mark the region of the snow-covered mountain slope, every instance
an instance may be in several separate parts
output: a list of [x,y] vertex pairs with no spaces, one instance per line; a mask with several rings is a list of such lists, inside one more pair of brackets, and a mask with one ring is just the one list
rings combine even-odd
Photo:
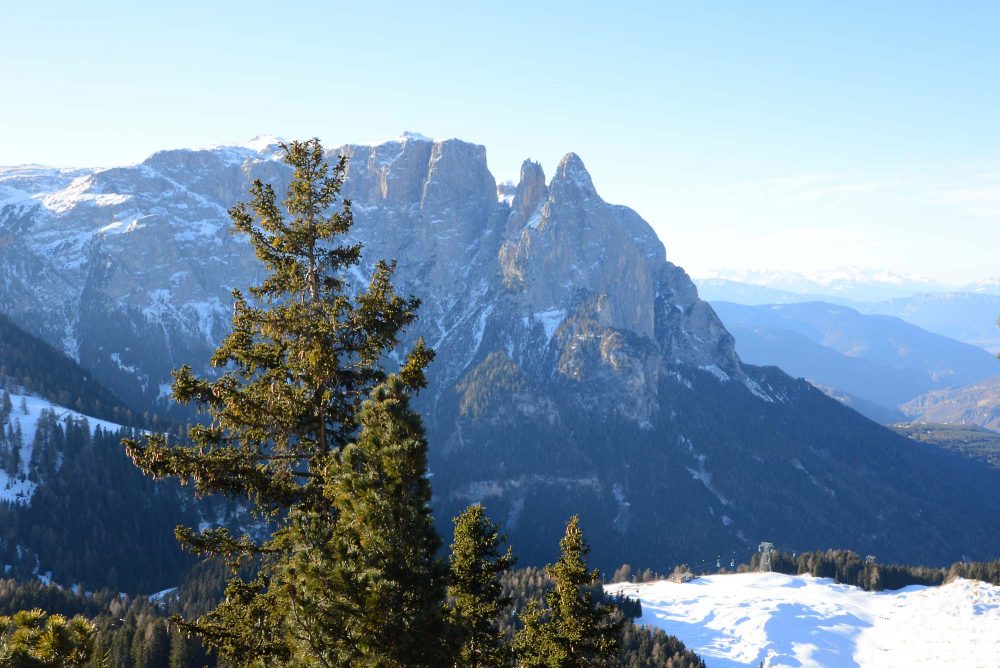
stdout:
[[122,426],[108,421],[95,418],[53,403],[46,399],[29,394],[9,393],[13,409],[6,421],[0,425],[5,434],[0,441],[6,448],[17,447],[16,464],[7,463],[7,467],[0,467],[0,502],[23,504],[29,503],[37,485],[29,476],[38,423],[47,414],[60,422],[86,420],[91,430],[101,429],[114,432],[120,430]]
[[[900,560],[940,563],[961,557],[992,558],[1000,551],[1000,481],[995,470],[976,470],[879,427],[780,371],[742,364],[731,336],[682,268],[668,261],[665,246],[638,213],[602,199],[581,158],[569,152],[548,179],[538,163],[524,162],[518,184],[498,186],[487,165],[486,147],[458,140],[436,141],[412,134],[377,145],[343,145],[328,154],[350,158],[342,196],[351,199],[355,223],[349,236],[364,245],[362,263],[346,278],[359,285],[379,259],[396,259],[399,291],[421,298],[420,318],[407,337],[423,336],[438,352],[417,405],[427,424],[437,508],[443,527],[470,502],[483,502],[504,527],[525,564],[547,560],[567,517],[580,512],[593,539],[595,563],[612,568],[626,561],[672,560],[693,544],[724,552],[754,544],[762,535],[806,548],[841,546]],[[56,177],[47,173],[32,186],[16,175],[16,189],[31,196],[0,208],[0,307],[24,327],[75,357],[122,400],[141,410],[154,410],[167,392],[171,369],[187,363],[201,373],[229,324],[232,290],[259,282],[261,268],[244,239],[230,235],[227,211],[258,177],[283,193],[290,173],[266,139],[248,146],[163,151],[134,166]],[[646,525],[671,521],[674,533],[649,532]]]
[[704,658],[709,668],[732,668],[750,666],[821,668],[980,667],[1000,666],[1000,587],[961,578],[940,587],[911,586],[897,591],[871,592],[823,578],[766,573],[705,576],[683,584],[668,582],[611,585],[606,588],[613,593],[622,592],[641,601],[644,614],[638,623],[657,627],[677,637]]

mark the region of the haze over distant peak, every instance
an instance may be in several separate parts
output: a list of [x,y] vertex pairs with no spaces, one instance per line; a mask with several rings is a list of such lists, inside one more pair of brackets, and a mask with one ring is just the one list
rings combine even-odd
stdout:
[[899,272],[886,269],[849,265],[840,267],[804,272],[773,270],[739,269],[722,269],[706,271],[694,278],[699,285],[716,285],[724,283],[735,283],[804,295],[833,297],[842,300],[861,302],[879,301],[922,294],[948,292],[975,292],[1000,295],[1000,277],[987,278],[968,284],[952,284],[915,273]]

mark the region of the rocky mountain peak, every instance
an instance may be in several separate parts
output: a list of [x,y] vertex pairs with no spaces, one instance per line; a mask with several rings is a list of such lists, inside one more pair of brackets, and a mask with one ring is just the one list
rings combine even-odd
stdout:
[[[700,363],[738,372],[739,362],[720,338],[726,334],[709,307],[701,303],[685,273],[665,271],[665,251],[649,224],[627,207],[608,204],[598,195],[581,157],[570,152],[561,160],[549,184],[540,163],[525,160],[518,181],[501,199],[483,146],[455,139],[437,141],[411,132],[377,145],[348,144],[329,152],[331,161],[344,154],[349,160],[343,195],[354,203],[353,238],[364,243],[363,265],[354,277],[360,282],[378,259],[397,259],[400,287],[423,298],[420,333],[441,351],[443,377],[455,379],[478,358],[495,350],[491,335],[526,341],[543,331],[545,349],[561,349],[572,337],[555,335],[561,323],[601,332],[601,359],[620,371],[628,351],[616,343],[615,331],[632,333],[670,353],[665,362]],[[95,368],[110,367],[106,380],[118,391],[136,393],[135,376],[147,401],[169,378],[168,369],[185,359],[161,360],[163,368],[151,368],[129,350],[116,351],[101,328],[116,316],[137,339],[160,337],[164,347],[192,357],[203,356],[226,326],[230,289],[255,283],[260,269],[243,241],[229,235],[227,209],[244,196],[251,180],[261,178],[281,193],[290,174],[267,137],[243,145],[160,151],[139,165],[88,172],[45,177],[53,189],[38,174],[17,173],[18,186],[42,191],[30,212],[21,209],[16,224],[27,231],[7,253],[11,275],[0,295],[0,308],[22,316],[52,310],[37,331]],[[13,229],[14,217],[0,224]]]
[[591,177],[582,160],[577,154],[570,152],[565,155],[560,162],[554,175],[552,187],[554,188],[565,182],[580,190],[597,195]]
[[508,230],[520,230],[535,213],[548,196],[548,190],[543,169],[539,163],[526,159],[521,165],[520,178],[511,205],[512,209],[508,226]]
[[[407,336],[422,336],[438,352],[418,407],[427,421],[439,516],[450,517],[471,502],[484,501],[512,533],[512,541],[538,564],[563,518],[580,511],[604,538],[603,563],[688,559],[692,543],[722,554],[762,537],[809,547],[865,536],[860,548],[885,554],[909,537],[933,559],[955,559],[960,554],[996,554],[1000,500],[996,478],[958,479],[953,455],[926,453],[777,370],[740,365],[731,337],[682,269],[671,263],[650,225],[631,209],[603,201],[579,156],[567,154],[547,185],[540,165],[526,161],[510,204],[501,201],[482,146],[456,140],[435,141],[408,134],[377,146],[347,145],[330,154],[350,157],[343,194],[354,202],[353,240],[363,243],[362,267],[352,268],[351,282],[364,282],[378,259],[397,259],[395,282],[401,292],[422,298],[419,319]],[[260,265],[244,239],[230,235],[227,208],[246,196],[250,180],[260,177],[282,193],[290,170],[272,154],[243,146],[161,152],[139,165],[99,171],[0,170],[0,311],[75,357],[124,400],[140,410],[165,409],[172,369],[186,363],[204,367],[229,325],[232,290],[259,282]],[[650,531],[666,522],[677,530]]]

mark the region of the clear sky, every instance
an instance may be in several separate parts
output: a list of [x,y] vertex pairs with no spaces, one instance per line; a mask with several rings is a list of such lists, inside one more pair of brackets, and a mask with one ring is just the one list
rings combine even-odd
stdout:
[[411,129],[436,138],[457,137],[486,145],[491,169],[498,179],[516,177],[523,158],[538,159],[549,174],[565,151],[581,155],[604,199],[632,206],[657,229],[672,259],[696,275],[724,267],[805,271],[851,264],[920,274],[957,283],[1000,273],[1000,1],[985,2],[489,2],[40,2],[0,1],[0,164],[39,163],[85,166],[135,163],[158,149],[245,140],[262,132],[290,138],[321,137],[326,144],[381,141]]

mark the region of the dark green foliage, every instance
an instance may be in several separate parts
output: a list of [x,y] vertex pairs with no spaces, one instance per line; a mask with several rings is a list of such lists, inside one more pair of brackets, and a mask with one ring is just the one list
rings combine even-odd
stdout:
[[93,618],[107,611],[112,602],[120,598],[118,593],[105,589],[85,595],[51,584],[46,585],[35,579],[20,581],[12,579],[1,579],[0,584],[0,615],[10,616],[21,610],[39,608],[51,614],[58,614],[68,617],[79,615],[89,618]]
[[[839,583],[849,584],[870,591],[893,590],[912,585],[937,586],[958,577],[981,580],[996,585],[1000,585],[1000,561],[984,562],[957,562],[949,568],[890,564],[881,564],[876,560],[868,562],[858,554],[848,550],[827,550],[799,554],[795,556],[782,552],[772,556],[773,571],[789,574],[808,574],[818,577],[830,578]],[[754,555],[747,570],[755,570],[759,563],[759,555]]]
[[[289,507],[324,508],[323,481],[329,454],[344,446],[354,433],[356,411],[373,387],[384,380],[383,357],[397,346],[399,332],[414,320],[418,300],[398,297],[391,286],[392,264],[380,263],[368,287],[353,299],[346,294],[345,272],[359,261],[360,245],[335,246],[331,243],[348,232],[353,221],[347,200],[337,213],[329,214],[344,180],[346,158],[329,170],[317,140],[285,146],[286,162],[296,169],[282,210],[270,185],[256,181],[251,188],[251,204],[238,203],[230,212],[235,233],[247,235],[268,273],[262,284],[250,288],[253,304],[235,290],[232,330],[214,354],[211,364],[224,372],[213,381],[195,377],[187,365],[174,373],[173,397],[181,404],[194,404],[211,416],[211,424],[190,429],[191,447],[168,447],[163,439],[152,435],[146,444],[130,441],[126,448],[138,465],[153,476],[175,476],[194,483],[199,494],[220,493],[248,498],[258,512],[273,513]],[[402,373],[415,387],[424,385],[422,370],[432,354],[418,344]]]
[[511,605],[511,598],[503,595],[502,579],[512,566],[514,559],[511,549],[501,553],[502,536],[497,525],[488,518],[482,505],[477,504],[470,507],[455,519],[454,539],[451,547],[450,564],[448,619],[460,645],[455,666],[468,668],[502,667],[510,664],[509,652],[500,629],[501,617]]
[[[638,601],[606,596],[601,587],[595,586],[590,589],[596,603],[620,608],[624,620],[618,656],[613,665],[649,668],[696,668],[705,666],[700,658],[675,637],[669,636],[659,629],[651,629],[630,623],[627,618],[641,616],[641,606]],[[519,612],[532,600],[542,599],[553,586],[553,580],[542,568],[529,567],[510,572],[504,579],[504,594],[512,599],[514,611]],[[504,619],[501,628],[505,637],[509,639],[513,638],[516,628],[517,614]]]
[[110,587],[116,591],[154,592],[176,583],[181,573],[192,565],[192,557],[183,553],[171,535],[177,523],[198,521],[196,511],[175,482],[155,482],[141,475],[117,445],[127,432],[113,433],[98,429],[93,433],[87,420],[60,420],[50,411],[38,421],[31,461],[23,463],[24,474],[39,483],[29,505],[0,504],[0,563],[12,564],[11,575],[28,579],[37,567],[42,574],[50,570],[55,581],[68,585],[81,583],[88,588]]
[[426,444],[419,416],[409,408],[408,390],[399,376],[392,376],[375,390],[359,411],[361,431],[356,441],[344,447],[328,473],[325,493],[337,515],[331,526],[313,514],[293,511],[293,525],[276,539],[279,546],[290,537],[290,558],[275,570],[275,581],[281,583],[275,597],[284,612],[293,665],[307,665],[310,657],[323,657],[323,665],[427,668],[446,665],[449,654],[444,619],[445,564],[437,554],[440,544],[430,513],[431,490],[426,475]]
[[575,515],[568,523],[564,537],[560,542],[561,556],[554,564],[546,567],[546,571],[553,580],[553,588],[546,593],[544,608],[535,601],[530,601],[520,615],[522,627],[515,636],[514,649],[520,666],[527,668],[580,668],[611,665],[611,661],[617,657],[623,620],[613,614],[613,608],[595,603],[590,589],[600,582],[599,571],[588,571],[586,559],[589,550],[579,525],[579,518]]
[[93,651],[95,627],[83,617],[77,616],[70,619],[58,614],[50,615],[39,609],[18,612],[10,617],[0,617],[0,665],[4,668],[81,668],[89,664]]
[[946,580],[949,581],[957,577],[978,580],[995,585],[1000,585],[1000,560],[989,562],[958,562],[950,567]]

